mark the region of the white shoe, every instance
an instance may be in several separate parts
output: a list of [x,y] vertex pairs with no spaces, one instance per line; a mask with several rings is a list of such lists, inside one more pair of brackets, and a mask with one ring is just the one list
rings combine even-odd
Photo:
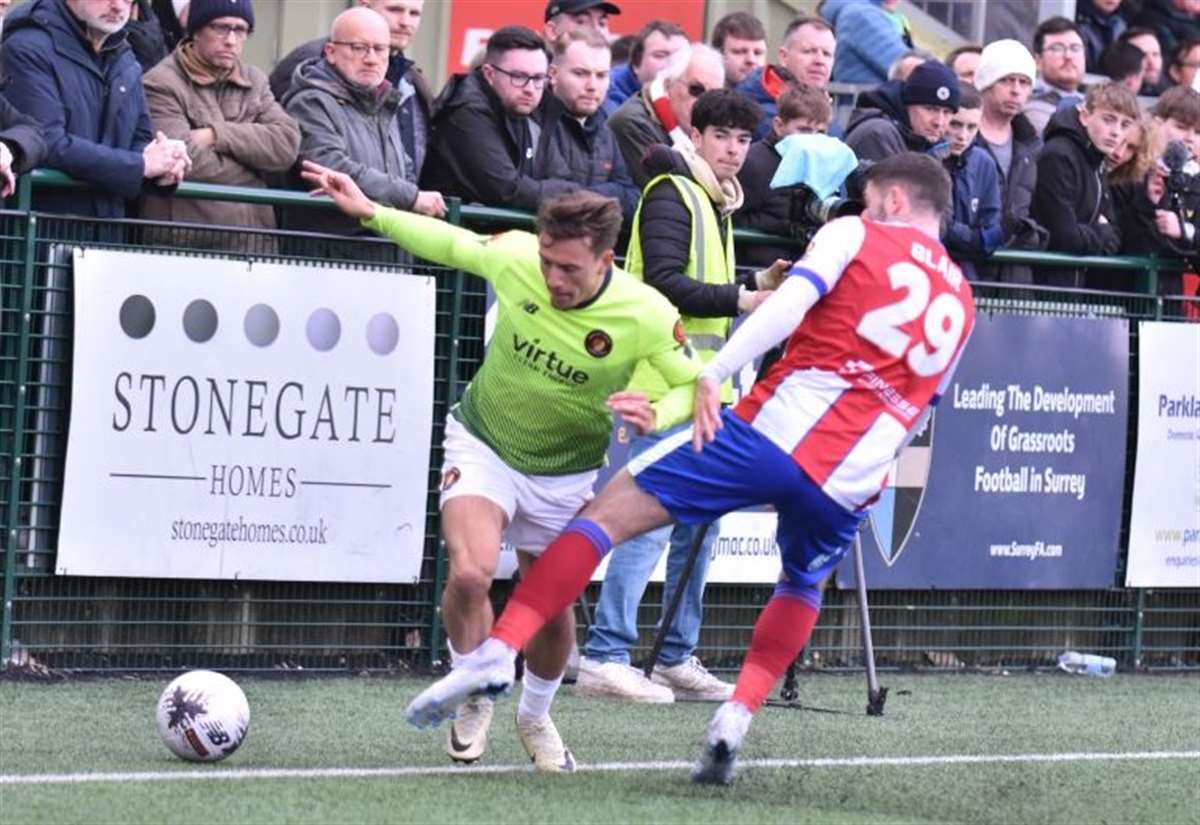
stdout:
[[710,673],[696,656],[692,656],[687,661],[668,667],[657,663],[652,674],[653,682],[670,688],[677,698],[694,700],[727,701],[732,697],[735,687],[733,683],[722,681]]
[[494,709],[494,703],[492,699],[482,696],[477,696],[468,700],[457,708],[455,718],[448,730],[446,749],[449,756],[455,761],[470,764],[480,759],[485,750]]
[[417,696],[406,709],[407,722],[418,728],[432,727],[454,717],[458,707],[474,696],[493,697],[510,694],[515,677],[515,651],[497,639],[488,639],[476,650],[463,659],[458,667]]
[[703,752],[691,774],[692,782],[699,784],[732,784],[736,774],[736,756],[751,722],[752,715],[749,709],[739,702],[727,701],[720,706],[709,726]]
[[573,773],[576,769],[576,763],[572,753],[565,746],[553,722],[548,716],[541,720],[533,721],[524,721],[518,716],[516,720],[516,726],[519,737],[526,752],[530,757],[539,772],[560,773]]
[[674,693],[669,689],[646,678],[642,672],[622,663],[612,662],[600,662],[586,657],[581,659],[574,689],[577,695],[597,697],[614,697],[636,702],[651,703],[672,703],[675,699]]

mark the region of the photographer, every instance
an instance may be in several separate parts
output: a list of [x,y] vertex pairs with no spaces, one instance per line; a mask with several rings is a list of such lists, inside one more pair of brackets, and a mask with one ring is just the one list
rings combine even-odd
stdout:
[[[782,159],[776,147],[780,140],[794,134],[825,134],[832,119],[832,107],[825,90],[806,84],[797,84],[784,92],[777,101],[777,112],[771,120],[772,128],[767,137],[751,146],[738,177],[744,192],[744,205],[734,216],[735,226],[754,229],[782,237],[801,237],[806,229],[798,223],[799,204],[793,203],[799,195],[793,190],[771,190],[770,185]],[[760,267],[770,266],[776,259],[796,257],[796,249],[750,244],[738,249],[738,260],[744,264]]]
[[[1114,181],[1113,195],[1122,231],[1122,254],[1188,257],[1200,252],[1200,169],[1196,162],[1200,148],[1200,93],[1185,87],[1174,87],[1160,98],[1149,121],[1141,130],[1140,154],[1150,158],[1137,166],[1134,180]],[[1183,288],[1179,273],[1162,273],[1158,291],[1163,294],[1179,294]],[[1112,273],[1105,283],[1095,285],[1108,288],[1131,289],[1135,287],[1128,273]]]

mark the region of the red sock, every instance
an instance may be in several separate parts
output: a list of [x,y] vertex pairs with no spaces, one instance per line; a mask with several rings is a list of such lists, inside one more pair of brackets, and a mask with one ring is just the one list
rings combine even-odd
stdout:
[[576,518],[544,552],[519,583],[502,614],[493,625],[491,636],[504,642],[516,650],[521,650],[545,623],[565,610],[587,586],[592,574],[611,547],[611,541],[601,528],[591,521]]
[[738,678],[732,699],[742,703],[753,712],[757,711],[778,680],[808,641],[819,615],[819,600],[816,607],[811,600],[777,592],[770,600],[755,624],[750,647]]

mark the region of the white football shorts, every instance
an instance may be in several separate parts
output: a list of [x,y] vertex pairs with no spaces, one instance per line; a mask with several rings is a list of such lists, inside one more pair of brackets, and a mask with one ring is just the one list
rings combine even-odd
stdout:
[[518,549],[536,555],[541,553],[562,531],[592,497],[597,470],[565,475],[543,476],[524,474],[512,468],[484,442],[472,434],[454,416],[447,416],[443,443],[444,457],[439,507],[459,496],[480,496],[496,504],[508,517],[503,539]]

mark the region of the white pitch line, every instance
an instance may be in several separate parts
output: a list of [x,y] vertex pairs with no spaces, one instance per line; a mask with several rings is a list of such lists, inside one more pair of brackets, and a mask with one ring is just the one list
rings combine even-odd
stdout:
[[[393,777],[531,773],[533,769],[529,764],[514,765],[428,766],[378,768],[261,768],[128,772],[123,773],[13,774],[0,775],[0,785],[40,785],[121,782],[149,782],[195,780],[230,780]],[[1163,751],[1153,752],[1004,754],[821,758],[802,759],[784,758],[748,759],[738,762],[742,768],[843,768],[893,766],[930,766],[976,764],[1015,764],[1121,761],[1200,760],[1200,751]],[[682,761],[650,761],[646,762],[614,762],[578,765],[580,773],[595,772],[679,771],[690,769],[693,763]]]

